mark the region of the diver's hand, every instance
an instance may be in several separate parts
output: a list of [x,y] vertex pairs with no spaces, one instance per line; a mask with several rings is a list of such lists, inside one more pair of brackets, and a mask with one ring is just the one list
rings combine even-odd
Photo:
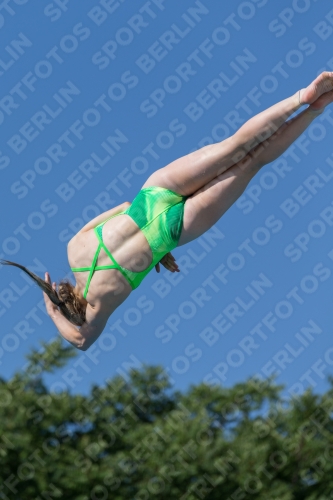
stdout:
[[155,268],[158,273],[160,272],[160,264],[162,264],[165,268],[171,272],[180,272],[180,271],[176,262],[175,259],[169,251],[163,258],[162,258],[158,264],[156,264]]
[[[103,328],[99,331],[99,324],[95,325],[89,330],[89,324],[87,329],[86,327],[85,335],[82,335],[80,330],[67,319],[53,302],[49,299],[48,295],[43,292],[47,312],[54,323],[59,333],[62,337],[76,348],[80,350],[86,350],[100,334]],[[45,280],[56,292],[56,283],[52,283],[49,273],[45,273]]]
[[[43,292],[44,299],[46,307],[46,310],[49,316],[52,318],[58,313],[58,307],[53,303],[45,292]],[[53,289],[56,290],[56,283],[51,284],[51,279],[49,273],[45,272],[45,281],[52,286]]]

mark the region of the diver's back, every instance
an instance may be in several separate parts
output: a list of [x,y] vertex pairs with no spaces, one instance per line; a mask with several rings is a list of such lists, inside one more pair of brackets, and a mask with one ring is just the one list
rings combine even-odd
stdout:
[[[120,266],[133,272],[139,272],[149,267],[152,261],[152,253],[149,245],[143,233],[131,217],[125,214],[120,214],[113,217],[100,227],[78,232],[68,244],[68,258],[71,268],[91,268],[99,245],[99,241],[95,231],[100,235],[106,248],[114,259]],[[123,294],[127,297],[132,290],[130,283],[118,269],[103,269],[93,274],[89,287],[89,293],[87,297],[89,301],[105,295],[119,294],[119,300]],[[95,263],[95,267],[111,266],[113,262],[102,247]],[[88,271],[75,272],[75,277],[80,290],[83,295],[90,272]]]

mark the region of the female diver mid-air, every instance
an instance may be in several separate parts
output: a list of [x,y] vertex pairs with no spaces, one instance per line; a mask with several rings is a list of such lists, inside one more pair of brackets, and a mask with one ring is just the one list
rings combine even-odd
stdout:
[[[273,161],[286,151],[289,147],[324,110],[327,105],[333,102],[333,72],[324,72],[306,88],[255,116],[243,125],[234,135],[219,143],[207,146],[177,160],[153,173],[148,179],[132,203],[126,202],[98,216],[83,227],[68,243],[68,260],[76,279],[75,287],[67,281],[61,281],[58,286],[52,282],[47,272],[43,280],[19,264],[7,261],[1,263],[16,266],[25,271],[43,290],[47,311],[62,336],[79,350],[87,350],[101,334],[109,317],[140,283],[154,266],[159,273],[159,262],[172,272],[178,271],[178,267],[170,251],[199,237],[220,219],[244,191],[250,181],[263,166]],[[287,119],[305,103],[307,108],[295,117]]]

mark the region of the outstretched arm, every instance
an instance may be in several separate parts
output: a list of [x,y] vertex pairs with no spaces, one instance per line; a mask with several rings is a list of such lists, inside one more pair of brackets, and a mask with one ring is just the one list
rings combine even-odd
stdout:
[[[47,312],[58,330],[61,336],[79,350],[85,351],[92,345],[102,332],[108,319],[108,316],[96,311],[87,303],[86,318],[86,322],[80,327],[75,326],[63,316],[58,308],[49,298],[45,293],[43,293]],[[51,284],[49,273],[45,273],[45,281]],[[53,283],[52,286],[55,288],[57,284]]]

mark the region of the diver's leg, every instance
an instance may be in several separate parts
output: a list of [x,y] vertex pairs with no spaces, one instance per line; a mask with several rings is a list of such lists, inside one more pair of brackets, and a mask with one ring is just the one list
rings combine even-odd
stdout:
[[[322,111],[310,107],[287,122],[265,142],[257,146],[241,161],[212,180],[186,200],[184,213],[183,228],[178,246],[185,244],[201,235],[217,222],[241,195],[253,177],[264,165],[273,161],[286,151],[291,144],[297,139]],[[333,101],[333,91],[330,99]]]
[[294,95],[276,104],[247,121],[233,136],[220,143],[207,146],[195,152],[176,160],[167,166],[157,171],[151,175],[143,187],[154,186],[165,187],[183,195],[191,195],[199,189],[240,161],[254,148],[271,137],[302,104],[310,104],[317,100],[322,94],[333,88],[333,73],[324,72],[308,87],[298,92]]

